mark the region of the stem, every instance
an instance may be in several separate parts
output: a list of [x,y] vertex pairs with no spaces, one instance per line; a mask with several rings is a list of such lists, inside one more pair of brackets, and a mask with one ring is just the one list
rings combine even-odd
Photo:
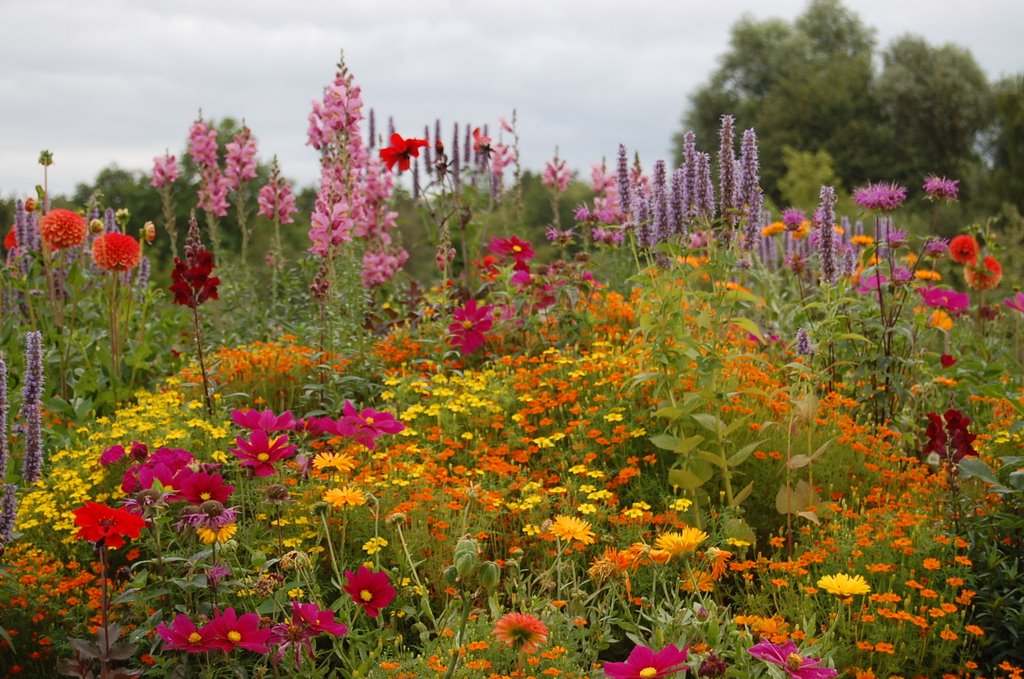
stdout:
[[99,545],[99,552],[101,568],[101,618],[103,642],[102,654],[100,658],[101,672],[101,677],[106,677],[108,673],[107,659],[109,655],[109,623],[108,614],[109,598],[107,580],[107,572],[108,568],[107,559],[107,549],[105,544]]
[[208,379],[202,347],[198,310],[198,305],[193,306],[194,330],[197,348],[198,359],[200,364],[203,381],[204,398],[208,414],[212,419],[212,404]]
[[443,679],[451,679],[457,667],[459,659],[461,656],[461,643],[464,636],[467,623],[471,610],[471,600],[463,590],[460,594],[462,602],[462,606],[459,630],[454,639],[455,643],[449,665]]

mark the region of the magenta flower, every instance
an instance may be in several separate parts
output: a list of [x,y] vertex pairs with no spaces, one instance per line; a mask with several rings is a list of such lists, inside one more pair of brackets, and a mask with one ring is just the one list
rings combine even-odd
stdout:
[[290,622],[278,623],[271,628],[270,644],[278,645],[278,649],[274,656],[274,664],[280,663],[290,648],[294,647],[297,667],[301,667],[303,660],[303,651],[312,660],[316,660],[311,640],[321,634],[330,634],[339,638],[347,633],[347,628],[343,623],[334,622],[334,613],[329,610],[321,610],[315,603],[301,604],[296,600],[292,600],[292,616]]
[[396,419],[392,413],[377,411],[371,408],[366,408],[358,412],[350,401],[346,400],[342,415],[337,424],[337,433],[355,440],[370,449],[374,449],[376,439],[383,434],[395,434],[400,432],[406,427]]
[[174,487],[176,477],[195,459],[189,452],[179,449],[160,448],[155,451],[140,464],[129,467],[123,476],[121,488],[126,493],[133,493],[152,488],[154,483],[158,482],[165,488]]
[[1017,292],[1015,295],[1004,300],[1004,305],[1009,308],[1024,314],[1024,292]]
[[264,430],[258,429],[253,431],[248,440],[236,436],[237,448],[233,449],[232,453],[242,460],[241,466],[251,467],[252,476],[267,476],[274,473],[274,463],[291,456],[296,451],[296,446],[287,445],[289,439],[287,435],[280,436],[271,441]]
[[242,648],[259,653],[269,653],[267,642],[271,634],[270,628],[260,628],[260,616],[255,613],[246,613],[238,617],[233,608],[227,608],[204,627],[201,632],[212,648],[230,652],[236,648]]
[[345,571],[346,584],[344,589],[356,604],[360,605],[370,617],[376,618],[381,610],[389,604],[395,597],[397,593],[390,583],[387,573],[379,571],[372,571],[365,566],[360,566],[357,572]]
[[571,177],[571,172],[567,167],[566,162],[557,156],[555,158],[547,162],[540,182],[559,191],[563,191],[567,190]]
[[900,207],[907,197],[907,189],[893,182],[889,184],[881,183],[870,183],[866,186],[855,189],[854,194],[854,200],[857,204],[870,210],[878,210],[882,212],[890,212]]
[[839,675],[835,669],[818,667],[820,659],[803,657],[797,653],[798,649],[794,642],[788,640],[785,645],[780,646],[764,640],[747,650],[751,656],[779,666],[791,677],[798,679],[828,679]]
[[208,638],[209,632],[207,626],[199,631],[188,616],[179,613],[174,619],[170,627],[162,623],[157,625],[156,631],[163,640],[165,650],[179,650],[191,653],[200,653],[214,650]]
[[201,120],[197,120],[191,125],[189,133],[189,152],[197,166],[204,169],[217,166],[217,150],[218,146],[216,130],[211,128]]
[[791,207],[783,210],[782,215],[782,222],[788,230],[795,230],[799,229],[803,222],[807,221],[807,216],[806,212],[797,208]]
[[448,326],[451,334],[450,343],[452,347],[460,350],[463,355],[471,354],[482,347],[486,340],[485,333],[491,329],[493,322],[491,314],[493,307],[489,305],[477,308],[475,299],[469,299],[462,308],[453,311],[453,322]]
[[160,188],[168,184],[175,182],[179,176],[179,171],[175,155],[166,154],[165,156],[159,156],[154,158],[151,186],[155,188]]
[[927,194],[927,199],[933,201],[937,200],[947,202],[957,200],[958,194],[958,180],[952,180],[945,177],[939,177],[935,175],[930,175],[925,177],[923,187]]
[[181,473],[176,480],[177,498],[184,500],[193,505],[200,505],[206,501],[213,500],[226,504],[234,490],[234,486],[224,484],[221,474],[210,474],[203,472]]
[[271,177],[267,184],[260,189],[258,196],[258,214],[272,220],[276,220],[281,224],[289,224],[294,222],[293,215],[297,210],[295,198],[292,192],[292,186],[280,175],[275,156]]
[[231,188],[231,181],[223,174],[215,164],[204,169],[200,188],[198,192],[198,207],[218,217],[226,216],[229,205],[227,198],[228,193]]
[[930,307],[943,309],[952,313],[958,315],[966,311],[969,307],[970,299],[968,294],[950,290],[931,287],[923,287],[917,289],[922,298],[923,302]]
[[122,445],[113,445],[106,449],[101,455],[99,459],[99,463],[104,466],[108,466],[115,463],[125,456],[126,452]]
[[532,245],[528,242],[523,241],[514,236],[507,238],[493,238],[487,249],[493,254],[499,257],[511,257],[515,263],[514,268],[521,270],[528,267],[528,263],[535,255]]
[[295,429],[298,423],[289,410],[277,415],[270,410],[258,411],[254,409],[245,409],[243,410],[233,410],[231,414],[232,421],[239,426],[251,430],[261,429],[267,432],[285,431]]
[[856,288],[857,292],[864,295],[869,294],[877,295],[882,287],[888,283],[888,277],[883,274],[877,274],[877,275],[861,277]]
[[656,653],[650,647],[639,645],[634,648],[625,662],[611,662],[605,663],[604,668],[605,676],[617,679],[660,679],[689,669],[684,663],[687,658],[687,648],[680,649],[673,644],[669,645]]

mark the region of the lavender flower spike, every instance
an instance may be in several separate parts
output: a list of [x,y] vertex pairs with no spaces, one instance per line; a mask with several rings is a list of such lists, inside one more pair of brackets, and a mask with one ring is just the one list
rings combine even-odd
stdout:
[[16,493],[17,487],[13,484],[0,484],[3,490],[2,497],[0,500],[0,553],[2,553],[5,545],[9,543],[12,535],[15,524],[17,511],[17,497]]
[[620,144],[618,150],[617,177],[617,183],[618,201],[620,209],[623,215],[627,214],[631,205],[629,168],[628,165],[628,156],[626,148],[624,144]]
[[743,134],[741,158],[741,167],[742,171],[740,191],[746,222],[743,245],[746,250],[751,248],[760,229],[762,219],[763,195],[759,182],[759,155],[756,134],[753,129],[746,129]]
[[834,232],[836,193],[834,188],[829,186],[823,186],[820,192],[820,198],[821,202],[815,216],[819,232],[819,255],[823,282],[834,283],[838,280],[837,255]]
[[26,484],[31,484],[40,479],[42,474],[43,454],[42,445],[41,404],[43,377],[42,365],[41,332],[35,331],[26,334],[26,372],[23,389],[23,400],[20,412],[25,428],[25,444],[22,476]]
[[653,225],[652,229],[651,246],[656,245],[669,237],[670,231],[668,220],[668,200],[666,192],[666,168],[664,160],[657,160],[654,166],[652,181],[653,185],[652,198]]
[[9,409],[7,378],[7,369],[6,364],[2,358],[0,358],[0,484],[2,484],[6,476],[9,453],[7,421]]
[[719,156],[718,154],[719,173],[720,209],[728,228],[735,228],[739,216],[736,211],[738,200],[738,194],[736,178],[736,161],[734,153],[734,116],[724,114],[721,118]]

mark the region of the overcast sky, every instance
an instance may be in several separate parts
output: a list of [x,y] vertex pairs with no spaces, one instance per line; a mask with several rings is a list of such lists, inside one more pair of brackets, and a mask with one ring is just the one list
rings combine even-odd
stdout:
[[[391,116],[403,136],[422,136],[423,126],[441,117],[448,135],[453,121],[496,125],[517,108],[524,166],[538,169],[558,149],[571,166],[584,170],[604,156],[613,159],[619,142],[640,153],[645,165],[666,157],[689,93],[706,80],[727,47],[730,26],[744,14],[792,19],[806,9],[807,0],[620,0],[295,0],[0,0],[0,195],[27,194],[41,178],[37,152],[45,148],[55,153],[49,186],[54,193],[69,192],[110,164],[149,172],[153,157],[167,149],[180,155],[189,126],[201,108],[205,119],[244,118],[259,142],[261,158],[277,154],[285,174],[302,185],[316,182],[316,153],[305,144],[310,103],[332,79],[340,49],[380,122]],[[846,0],[866,24],[877,29],[880,46],[907,32],[919,34],[935,46],[952,42],[968,49],[991,78],[1024,71],[1024,3],[1019,0]]]

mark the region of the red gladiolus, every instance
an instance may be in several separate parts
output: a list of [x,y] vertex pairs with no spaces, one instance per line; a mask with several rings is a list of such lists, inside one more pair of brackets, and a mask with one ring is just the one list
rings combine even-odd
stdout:
[[220,283],[219,278],[211,275],[214,266],[213,255],[204,249],[200,249],[196,255],[187,257],[188,263],[182,262],[179,258],[175,258],[175,266],[172,272],[172,284],[169,289],[174,293],[174,303],[180,305],[187,306],[194,309],[209,299],[218,299],[217,287]]
[[391,136],[391,146],[382,148],[379,153],[381,158],[386,164],[390,171],[397,162],[400,172],[410,169],[411,157],[419,157],[419,149],[428,145],[427,140],[414,138],[404,139],[396,133]]
[[138,241],[131,236],[114,232],[101,235],[92,242],[92,259],[97,266],[107,271],[120,272],[131,270],[141,262],[141,247]]
[[44,215],[40,222],[40,232],[42,237],[51,250],[57,250],[81,245],[84,241],[87,233],[86,223],[84,217],[67,209],[56,208]]
[[949,245],[949,251],[951,259],[955,262],[962,264],[975,264],[979,253],[979,243],[971,236],[964,233],[953,238]]
[[346,584],[344,588],[356,604],[361,605],[369,617],[376,618],[381,610],[389,604],[396,596],[396,591],[391,585],[387,574],[383,572],[375,572],[361,565],[357,572],[345,571]]
[[74,510],[75,518],[75,525],[81,527],[75,537],[80,537],[92,542],[115,548],[125,545],[125,538],[137,538],[146,524],[145,520],[129,512],[93,502],[87,501],[83,507]]

